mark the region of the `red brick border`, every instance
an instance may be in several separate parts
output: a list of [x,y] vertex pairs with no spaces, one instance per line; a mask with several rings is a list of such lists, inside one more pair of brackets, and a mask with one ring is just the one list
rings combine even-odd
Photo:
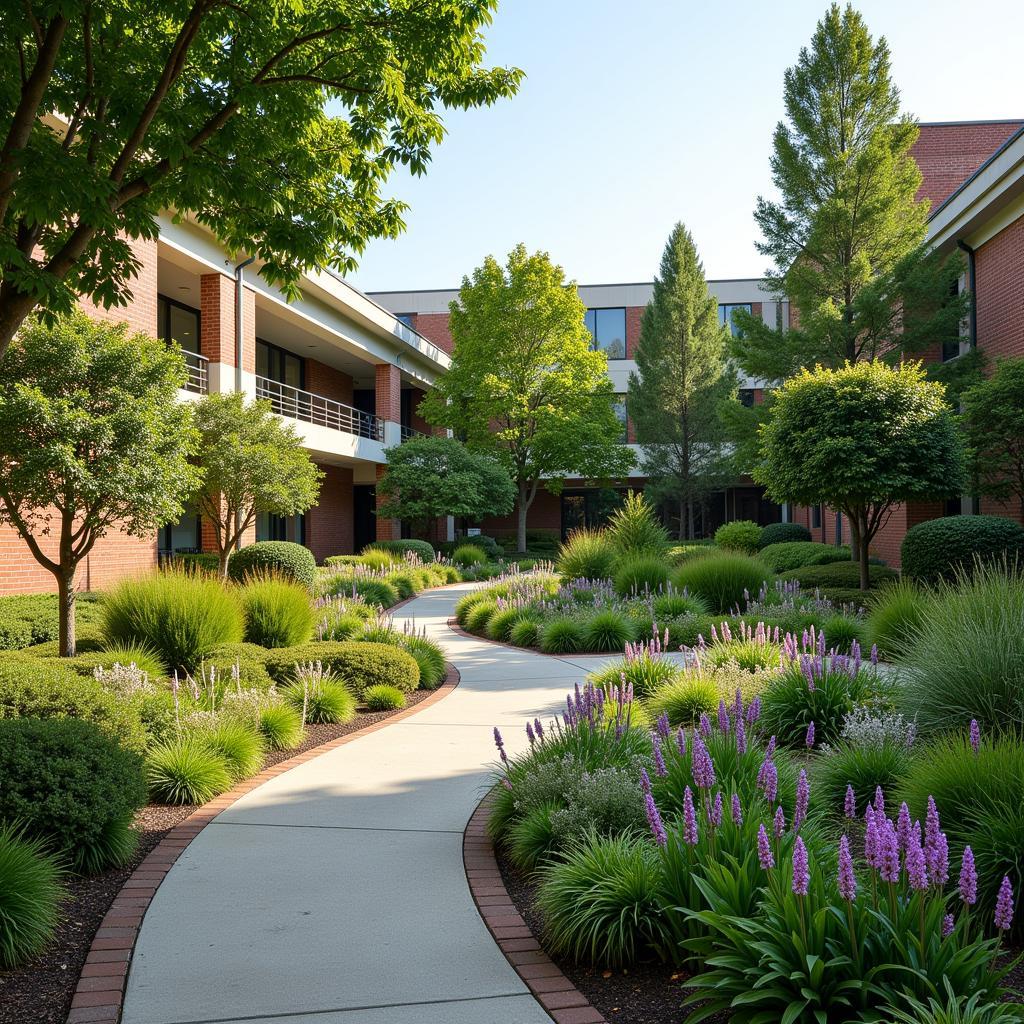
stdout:
[[491,800],[488,794],[480,803],[468,822],[463,839],[463,859],[468,883],[479,912],[500,950],[540,1004],[557,1024],[608,1024],[606,1019],[547,955],[516,908],[506,889],[494,855],[493,845],[486,832]]
[[161,882],[180,855],[203,828],[244,795],[271,779],[338,747],[413,715],[447,696],[460,682],[458,669],[449,662],[444,683],[414,706],[280,762],[247,779],[198,809],[184,821],[173,827],[136,868],[113,901],[94,937],[73,996],[67,1024],[118,1024],[122,1011],[125,985],[133,951],[145,914]]

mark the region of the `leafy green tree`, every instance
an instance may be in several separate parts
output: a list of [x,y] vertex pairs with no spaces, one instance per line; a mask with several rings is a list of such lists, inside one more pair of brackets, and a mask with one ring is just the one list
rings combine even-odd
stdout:
[[207,395],[195,406],[195,419],[200,435],[198,463],[203,471],[203,485],[198,494],[199,511],[213,524],[221,575],[226,577],[230,555],[260,513],[287,516],[303,513],[317,502],[323,474],[309,456],[292,424],[284,421],[274,414],[268,400],[245,404],[241,393]]
[[511,252],[504,268],[492,256],[463,281],[458,299],[451,304],[450,327],[453,339],[452,366],[420,405],[421,413],[432,423],[452,429],[471,449],[492,455],[505,467],[517,490],[518,550],[526,550],[526,517],[542,479],[549,478],[549,487],[557,489],[563,476],[575,474],[589,478],[617,477],[629,472],[633,458],[620,441],[622,427],[614,412],[614,398],[605,353],[592,350],[591,338],[584,322],[585,309],[574,285],[565,286],[564,272],[544,253],[529,254],[521,244]]
[[709,494],[727,485],[735,476],[719,409],[736,392],[736,378],[727,361],[728,327],[719,323],[717,299],[708,293],[703,267],[691,235],[682,224],[676,224],[665,247],[651,300],[644,311],[636,354],[637,371],[630,374],[628,405],[638,441],[643,447],[643,469],[650,478],[649,496],[656,501],[673,501],[679,509],[679,537],[694,537],[695,511],[704,505]]
[[890,51],[884,37],[874,41],[858,11],[833,4],[817,27],[811,42],[784,76],[785,121],[776,125],[771,171],[780,200],[758,199],[754,217],[764,237],[757,247],[774,262],[765,284],[780,296],[787,296],[798,314],[796,327],[776,330],[751,314],[736,314],[742,333],[733,340],[733,351],[741,366],[756,377],[779,381],[805,365],[841,366],[845,362],[889,357],[894,360],[958,338],[969,298],[955,293],[963,261],[927,251],[924,246],[929,202],[915,199],[923,177],[910,151],[919,134],[915,120],[900,111],[900,95],[890,76]]
[[319,265],[349,270],[369,239],[398,235],[405,205],[380,193],[392,169],[400,164],[421,175],[444,132],[441,109],[477,107],[516,93],[521,71],[483,68],[483,29],[489,24],[498,0],[232,0],[166,0],[160,3],[29,0],[4,5],[0,58],[6,71],[0,79],[0,356],[31,309],[66,313],[81,294],[107,307],[125,304],[138,264],[127,239],[156,237],[155,214],[168,208],[208,226],[230,250],[257,256],[262,274],[294,295],[301,270]]
[[991,377],[966,391],[962,396],[961,421],[967,438],[969,461],[977,492],[994,498],[1002,504],[1008,504],[1015,499],[1018,503],[1018,514],[1024,524],[1024,357],[999,361]]
[[456,438],[426,436],[415,438],[387,450],[388,462],[386,472],[377,485],[377,494],[385,499],[378,508],[378,515],[409,521],[423,531],[431,521],[442,516],[464,517],[475,522],[489,515],[505,515],[512,511],[515,500],[515,490],[504,467],[490,455],[470,450]]
[[895,368],[876,362],[852,364],[836,369],[804,370],[777,390],[769,421],[761,427],[759,457],[752,474],[774,501],[810,506],[825,503],[846,515],[859,555],[861,589],[869,589],[868,546],[899,502],[934,500],[962,493],[965,477],[963,444],[942,384],[926,380],[921,365],[907,363]]
[[59,650],[62,655],[75,655],[76,569],[101,537],[116,529],[137,537],[150,537],[159,526],[183,515],[183,500],[198,483],[199,473],[189,460],[197,448],[191,408],[178,400],[177,391],[188,375],[181,356],[161,342],[76,312],[45,326],[37,317],[28,319],[7,353],[0,390],[0,521],[13,525],[38,562],[56,578],[59,600]]

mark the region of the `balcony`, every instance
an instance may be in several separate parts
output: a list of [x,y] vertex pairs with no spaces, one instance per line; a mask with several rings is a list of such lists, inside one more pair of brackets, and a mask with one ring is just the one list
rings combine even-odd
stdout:
[[344,432],[348,434],[380,442],[384,441],[384,422],[377,416],[333,400],[260,376],[256,376],[256,398],[270,400],[273,411],[281,416]]
[[400,437],[402,443],[416,437],[423,437],[430,436],[406,424],[402,424],[400,430],[401,430]]
[[179,350],[186,364],[187,374],[186,382],[182,386],[184,390],[199,394],[208,394],[208,358],[200,354],[185,350]]

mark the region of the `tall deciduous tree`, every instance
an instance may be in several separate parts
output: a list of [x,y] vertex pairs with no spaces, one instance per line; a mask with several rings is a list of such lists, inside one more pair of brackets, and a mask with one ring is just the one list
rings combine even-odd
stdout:
[[1015,499],[1018,503],[1018,515],[1024,524],[1024,357],[999,362],[990,378],[967,390],[962,397],[961,419],[966,434],[972,474],[978,493],[992,497],[1001,503],[1008,504]]
[[452,429],[471,449],[494,455],[506,469],[517,490],[518,550],[526,549],[526,517],[542,479],[547,478],[555,489],[566,474],[600,479],[628,473],[633,458],[620,441],[622,427],[614,412],[614,396],[604,353],[592,350],[590,334],[584,323],[585,309],[573,284],[566,285],[563,271],[544,253],[529,254],[521,244],[511,252],[504,268],[491,256],[463,282],[457,299],[451,303],[450,327],[453,340],[452,366],[420,405],[421,413],[434,424]]
[[125,304],[138,264],[127,239],[156,237],[155,214],[166,208],[205,224],[233,251],[257,256],[264,276],[293,292],[301,270],[315,265],[349,270],[368,239],[399,233],[405,204],[382,197],[381,189],[396,164],[423,174],[433,145],[443,137],[442,107],[475,107],[515,93],[520,71],[484,68],[482,31],[490,21],[498,0],[231,0],[163,0],[159,3],[28,0],[4,5],[0,81],[0,358],[29,311],[67,312],[80,293],[105,306]]
[[643,469],[651,479],[651,491],[655,500],[673,500],[679,508],[680,537],[694,537],[695,512],[705,504],[708,494],[727,485],[734,473],[720,412],[722,404],[734,394],[737,380],[726,359],[729,328],[719,323],[717,301],[708,291],[703,268],[691,235],[682,224],[677,224],[668,239],[653,288],[653,295],[644,312],[636,355],[637,371],[630,374],[628,406],[638,442],[643,446]]
[[245,404],[242,394],[236,393],[206,395],[195,407],[195,418],[200,436],[198,462],[203,472],[203,483],[198,495],[199,511],[212,523],[222,576],[226,576],[230,554],[261,512],[285,517],[303,513],[317,501],[323,475],[304,448],[292,424],[283,421],[273,413],[269,402],[261,401]]
[[76,569],[101,537],[115,529],[143,538],[183,514],[183,500],[198,483],[199,473],[189,461],[198,443],[190,406],[177,400],[177,390],[187,379],[182,356],[162,343],[140,334],[128,336],[125,326],[96,322],[79,311],[48,326],[31,318],[19,333],[5,358],[0,396],[0,522],[12,523],[39,563],[56,578],[59,598],[59,649],[62,656],[75,654]]
[[869,589],[868,552],[870,542],[889,517],[894,506],[905,501],[935,500],[962,493],[965,478],[963,444],[942,384],[926,380],[921,365],[908,363],[894,368],[877,362],[847,365],[837,370],[805,370],[778,389],[768,422],[761,427],[759,457],[752,474],[774,501],[805,505],[827,504],[846,514],[859,554],[861,589]]
[[811,42],[784,76],[785,121],[776,125],[771,169],[779,200],[758,199],[754,217],[764,237],[757,247],[774,262],[765,283],[781,297],[788,297],[799,316],[792,330],[774,329],[751,315],[737,314],[742,333],[732,347],[741,366],[755,376],[779,381],[804,366],[841,366],[845,362],[920,353],[940,342],[957,340],[969,298],[954,288],[963,266],[959,258],[946,259],[923,248],[929,202],[915,198],[923,177],[910,151],[920,132],[914,119],[900,111],[900,95],[890,75],[890,51],[883,36],[874,41],[858,11],[833,4],[817,27]]

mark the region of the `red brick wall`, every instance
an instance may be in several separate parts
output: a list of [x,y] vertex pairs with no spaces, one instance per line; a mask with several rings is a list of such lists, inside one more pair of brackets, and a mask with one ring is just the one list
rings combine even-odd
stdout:
[[399,370],[393,363],[376,364],[375,383],[376,394],[375,401],[375,410],[378,417],[385,420],[399,423],[401,415],[401,380]]
[[411,426],[415,429],[425,434],[430,434],[434,433],[434,429],[419,413],[419,406],[425,396],[425,392],[419,388],[413,387],[411,400]]
[[1024,123],[1020,120],[985,124],[923,124],[918,139],[911,151],[921,170],[924,179],[917,198],[930,199],[933,209],[943,201]]
[[[376,522],[376,540],[390,540],[401,539],[401,520],[385,518],[378,515]],[[376,468],[376,481],[380,481],[386,471],[386,465],[378,464]],[[382,499],[378,491],[377,498],[378,506]]]
[[1024,356],[1024,217],[1020,217],[978,249],[975,256],[977,329],[979,349],[988,357],[990,364],[997,358]]
[[305,390],[347,405],[352,405],[353,380],[350,375],[313,359],[305,359]]
[[[560,496],[551,493],[541,486],[538,490],[535,498],[528,511],[527,528],[531,530],[538,529],[561,531],[561,503]],[[498,536],[515,534],[518,526],[518,508],[516,507],[509,515],[500,517],[490,517],[482,521],[481,526],[482,532],[486,535]]]
[[319,465],[325,474],[317,504],[306,513],[306,543],[319,563],[330,555],[353,553],[353,476],[351,468],[326,465]]
[[639,339],[641,324],[645,307],[626,307],[625,313],[626,319],[626,348],[627,358],[634,359]]
[[141,263],[139,274],[131,283],[132,296],[127,306],[108,309],[81,298],[80,303],[83,310],[93,317],[113,323],[127,323],[131,331],[143,332],[153,337],[157,337],[158,329],[157,304],[157,241],[138,239],[130,243],[131,248]]
[[412,328],[447,353],[451,354],[453,347],[453,341],[449,326],[449,313],[414,313],[410,318]]
[[[235,366],[235,283],[232,277],[217,273],[202,275],[201,280],[201,353],[212,361]],[[246,286],[243,290],[243,346],[242,365],[244,371],[255,373],[255,293]]]

